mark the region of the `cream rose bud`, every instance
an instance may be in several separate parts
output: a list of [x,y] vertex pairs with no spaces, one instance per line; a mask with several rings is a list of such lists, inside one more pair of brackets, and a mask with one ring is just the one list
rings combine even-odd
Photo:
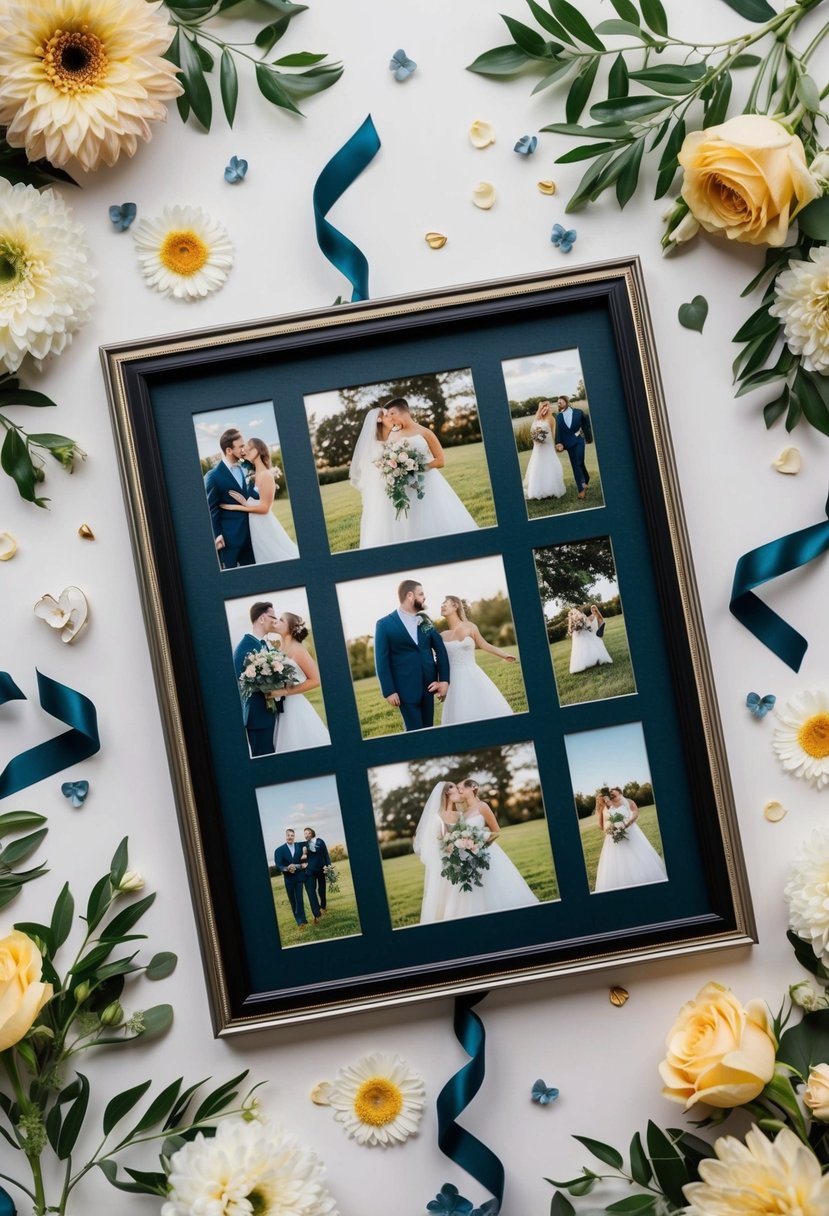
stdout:
[[760,1001],[752,1001],[744,1009],[729,989],[715,982],[710,982],[702,988],[695,998],[683,1007],[667,1039],[668,1053],[658,1068],[665,1085],[662,1093],[670,1099],[683,1103],[687,1111],[699,1101],[718,1108],[730,1108],[742,1105],[757,1097],[774,1074],[776,1042],[772,1034],[768,1008]]
[[15,930],[0,940],[0,1052],[20,1041],[31,1027],[40,1011],[53,995],[52,985],[40,981],[42,970],[42,957],[32,940],[25,933]]
[[804,1104],[808,1107],[815,1119],[829,1123],[829,1065],[821,1063],[811,1069],[803,1095]]
[[120,893],[125,894],[139,891],[143,889],[145,885],[145,881],[140,873],[134,870],[127,870],[117,885],[116,890]]
[[826,998],[814,988],[810,981],[804,980],[789,987],[789,995],[792,1002],[795,1006],[809,1012],[827,1008]]
[[764,115],[748,114],[736,116],[719,125],[687,135],[677,157],[685,172],[681,193],[697,221],[708,231],[724,233],[729,239],[755,244],[779,246],[785,242],[791,221],[800,209],[821,193],[820,187],[808,169],[802,142],[781,124]]

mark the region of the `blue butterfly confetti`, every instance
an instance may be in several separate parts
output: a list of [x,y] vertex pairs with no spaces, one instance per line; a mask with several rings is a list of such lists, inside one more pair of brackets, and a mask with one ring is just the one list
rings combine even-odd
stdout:
[[539,1078],[534,1082],[531,1092],[531,1100],[543,1106],[550,1104],[559,1096],[559,1089],[552,1087],[547,1087],[545,1081]]
[[427,1212],[438,1213],[442,1216],[470,1216],[473,1206],[471,1201],[460,1195],[457,1187],[450,1183],[445,1183],[435,1199],[426,1204]]
[[128,229],[136,217],[137,213],[137,207],[135,203],[127,202],[120,205],[111,205],[109,208],[109,217],[116,230],[122,232]]
[[408,57],[403,49],[399,49],[395,51],[388,67],[394,74],[396,80],[401,82],[405,80],[413,74],[417,67],[417,63]]
[[577,231],[573,229],[566,230],[562,225],[556,223],[553,227],[551,235],[551,242],[561,250],[565,254],[570,252],[577,238]]
[[755,692],[748,692],[745,703],[750,712],[754,717],[762,719],[767,715],[774,706],[776,702],[776,695],[770,694],[761,697]]
[[90,784],[87,780],[78,780],[80,781],[66,782],[61,785],[61,792],[69,801],[72,806],[76,808],[82,807],[89,792]]
[[538,143],[537,136],[533,136],[523,135],[514,146],[514,152],[527,156],[532,155],[536,150]]
[[224,177],[227,182],[234,184],[243,181],[248,170],[248,161],[233,155],[224,170]]

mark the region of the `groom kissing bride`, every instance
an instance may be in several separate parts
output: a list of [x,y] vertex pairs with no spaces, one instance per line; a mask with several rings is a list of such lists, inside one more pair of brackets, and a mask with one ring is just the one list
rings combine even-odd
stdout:
[[426,601],[422,585],[414,579],[404,579],[398,587],[399,607],[376,622],[375,631],[375,665],[382,695],[389,704],[399,709],[406,731],[432,727],[434,718],[434,697],[445,698],[449,688],[449,660],[445,644],[425,611]]

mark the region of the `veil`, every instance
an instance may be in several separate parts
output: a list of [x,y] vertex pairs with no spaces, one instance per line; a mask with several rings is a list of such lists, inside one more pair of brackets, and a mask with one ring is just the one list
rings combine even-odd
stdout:
[[351,459],[349,475],[349,482],[362,494],[367,475],[373,471],[373,461],[382,453],[383,445],[376,437],[377,421],[381,411],[380,407],[375,407],[367,413]]
[[439,816],[444,788],[446,781],[442,780],[433,789],[426,803],[417,826],[413,840],[413,851],[427,868],[438,864],[440,859],[438,826],[440,822]]

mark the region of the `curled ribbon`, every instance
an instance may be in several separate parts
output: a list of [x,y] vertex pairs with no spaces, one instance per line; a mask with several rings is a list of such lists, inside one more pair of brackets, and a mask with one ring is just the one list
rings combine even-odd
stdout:
[[360,127],[334,155],[320,172],[313,191],[313,203],[318,243],[323,254],[342,272],[352,285],[352,302],[366,300],[369,296],[368,279],[369,269],[366,257],[354,243],[326,219],[328,212],[373,159],[382,144],[372,119],[369,114]]
[[[45,712],[68,725],[70,729],[57,737],[37,745],[12,758],[0,775],[0,800],[69,767],[87,759],[100,750],[96,708],[91,700],[79,692],[36,671],[40,704]],[[7,672],[0,672],[0,705],[26,698]]]
[[[810,562],[829,549],[829,522],[820,522],[749,551],[737,560],[729,606],[732,614],[766,646],[794,671],[798,671],[808,646],[808,641],[753,593],[753,588]],[[825,510],[829,517],[829,499]]]
[[472,1009],[486,994],[459,995],[455,1001],[454,1030],[456,1037],[471,1058],[445,1085],[438,1096],[436,1106],[438,1118],[438,1143],[441,1151],[485,1187],[495,1198],[495,1207],[489,1209],[493,1216],[499,1211],[503,1201],[505,1174],[503,1163],[493,1151],[455,1121],[470,1103],[481,1087],[485,1074],[485,1029],[481,1019]]

